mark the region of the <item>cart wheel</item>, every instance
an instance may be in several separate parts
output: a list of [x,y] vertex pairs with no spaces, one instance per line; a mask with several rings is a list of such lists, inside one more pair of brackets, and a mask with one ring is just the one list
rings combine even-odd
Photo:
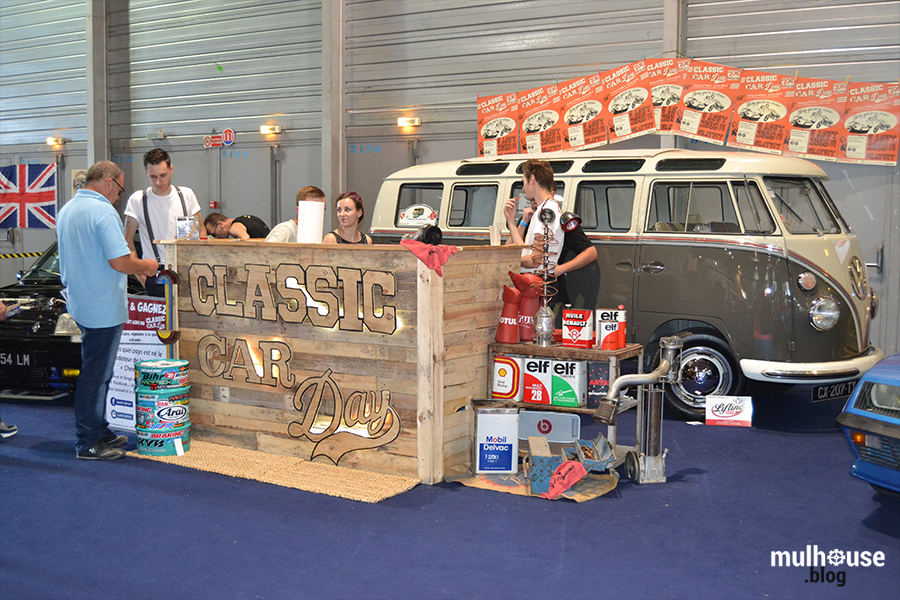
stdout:
[[625,463],[625,468],[626,476],[633,481],[638,482],[640,467],[639,462],[639,458],[636,452],[632,451],[626,452]]

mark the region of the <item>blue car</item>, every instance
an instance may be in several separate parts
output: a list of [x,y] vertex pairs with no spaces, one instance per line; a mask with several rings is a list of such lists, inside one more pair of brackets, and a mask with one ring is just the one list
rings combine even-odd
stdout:
[[900,354],[896,354],[879,362],[862,377],[837,420],[846,435],[856,459],[850,471],[851,475],[869,483],[880,494],[900,495]]

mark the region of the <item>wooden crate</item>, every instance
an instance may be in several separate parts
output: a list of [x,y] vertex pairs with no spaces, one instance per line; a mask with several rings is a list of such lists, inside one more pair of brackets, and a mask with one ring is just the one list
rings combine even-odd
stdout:
[[439,277],[402,246],[355,247],[214,240],[194,241],[166,241],[166,264],[173,265],[180,281],[176,289],[178,354],[190,362],[192,435],[198,439],[372,470],[418,477],[429,485],[470,468],[474,423],[470,400],[488,396],[488,344],[493,342],[502,306],[501,287],[509,282],[508,271],[518,268],[520,247],[467,246],[450,258]]

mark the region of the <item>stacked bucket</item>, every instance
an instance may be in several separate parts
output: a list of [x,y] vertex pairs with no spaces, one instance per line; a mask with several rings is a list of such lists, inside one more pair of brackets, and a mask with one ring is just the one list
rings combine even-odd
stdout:
[[190,426],[189,395],[190,389],[188,367],[188,361],[182,360],[157,359],[135,363],[136,389],[136,416],[137,450],[141,455],[163,456],[182,455],[189,450],[190,442],[189,432]]

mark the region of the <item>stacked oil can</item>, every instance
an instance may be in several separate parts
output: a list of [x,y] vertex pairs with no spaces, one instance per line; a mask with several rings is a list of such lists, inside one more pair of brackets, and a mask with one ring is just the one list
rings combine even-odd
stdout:
[[190,442],[189,432],[190,428],[189,394],[190,390],[188,366],[188,361],[182,360],[157,359],[135,363],[136,391],[136,417],[137,449],[139,454],[158,456],[182,455],[189,450]]

